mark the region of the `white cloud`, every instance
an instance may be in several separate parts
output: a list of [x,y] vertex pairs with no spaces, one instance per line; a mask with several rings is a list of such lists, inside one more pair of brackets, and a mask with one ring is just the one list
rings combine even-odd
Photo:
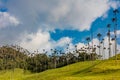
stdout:
[[50,37],[49,33],[47,32],[43,32],[40,30],[36,33],[30,33],[32,34],[25,33],[21,35],[20,40],[21,40],[20,43],[21,46],[31,51],[33,51],[39,49],[46,49],[51,47],[51,43],[49,43]]
[[72,39],[68,37],[64,37],[59,40],[55,42],[55,47],[64,47],[68,44],[72,42]]
[[26,33],[22,34],[20,38],[19,38],[17,42],[19,42],[20,46],[21,46],[31,51],[31,52],[38,49],[39,51],[43,51],[41,50],[45,49],[49,51],[51,49],[59,47],[63,48],[66,47],[67,44],[70,43],[71,43],[72,39],[68,37],[64,37],[57,41],[51,40],[50,34],[47,32],[40,30],[38,32],[34,33],[29,33],[31,34]]
[[79,43],[81,42],[77,43],[77,49],[80,49],[84,46],[86,45],[83,43]]
[[[60,14],[56,16],[54,13],[52,16],[55,21],[57,17],[57,21],[64,23],[66,24],[64,25],[68,25],[72,26],[71,29],[77,29],[81,31],[85,30],[89,30],[92,23],[94,21],[99,17],[100,17],[104,14],[105,14],[108,9],[109,9],[108,0],[104,0],[104,1],[99,0],[95,1],[96,0],[91,0],[83,1],[85,0],[80,0],[72,1],[74,0],[69,1],[69,0],[65,2],[61,0],[61,4],[65,4],[57,7],[56,8],[58,9],[54,9],[57,11],[53,11],[57,13],[55,14]],[[64,14],[63,16],[63,11],[61,11],[62,7],[66,8],[64,9],[66,10],[62,9],[64,10]],[[66,27],[66,28],[70,29],[69,28],[69,27]],[[61,27],[64,29],[65,27]]]
[[0,28],[4,28],[10,26],[16,26],[20,23],[16,17],[12,16],[7,12],[0,12]]
[[[117,36],[120,37],[120,30],[117,30]],[[114,34],[114,32],[111,32],[112,37]]]
[[115,9],[119,7],[120,7],[120,1],[118,0],[111,0],[109,3],[110,6]]
[[[74,0],[50,0],[52,1],[44,0],[18,0],[20,1],[12,0],[8,1],[8,2],[7,6],[9,7],[9,11],[14,14],[17,15],[24,24],[22,25],[32,26],[32,28],[35,24],[42,25],[40,24],[45,24],[49,25],[49,26],[45,28],[41,27],[41,29],[51,29],[51,27],[55,29],[70,29],[74,30],[75,29],[81,31],[85,30],[89,30],[91,26],[92,22],[93,22],[99,17],[103,16],[108,11],[110,7],[115,7],[111,5],[115,4],[115,2],[107,0]],[[16,6],[14,8],[13,4],[14,5]],[[15,2],[17,4],[14,4]]]

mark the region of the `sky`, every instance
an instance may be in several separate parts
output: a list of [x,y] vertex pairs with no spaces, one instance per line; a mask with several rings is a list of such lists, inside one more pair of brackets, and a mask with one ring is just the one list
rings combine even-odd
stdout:
[[[107,27],[106,29],[107,24],[111,24],[111,33],[113,33],[113,27],[114,25],[111,20],[114,16],[112,11],[117,8],[120,12],[120,1],[118,0],[0,0],[0,45],[13,44],[17,44],[31,51],[37,50],[37,49],[41,51],[44,49],[49,50],[52,48],[65,48],[67,44],[70,44],[71,49],[73,49],[74,45],[78,45],[78,47],[84,46],[86,43],[85,38],[91,36],[91,31],[93,31],[93,40],[94,44],[98,44],[99,40],[97,38],[97,33],[101,33],[103,38],[105,38],[106,42],[106,47],[107,45],[107,37],[106,35],[107,31]],[[118,36],[117,40],[118,48],[119,50],[120,44],[120,13],[116,16],[118,16]],[[113,35],[115,34],[110,34]]]

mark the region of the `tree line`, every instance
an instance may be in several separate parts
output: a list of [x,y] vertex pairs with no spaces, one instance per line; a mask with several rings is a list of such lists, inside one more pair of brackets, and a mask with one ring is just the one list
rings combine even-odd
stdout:
[[[85,50],[81,48],[82,49],[76,49],[77,46],[75,46],[75,50],[71,51],[66,52],[68,53],[62,51],[62,50],[55,49],[51,49],[50,52],[52,54],[48,55],[48,53],[44,48],[42,53],[41,54],[38,50],[33,52],[34,53],[31,53],[27,50],[17,45],[8,45],[0,47],[0,70],[4,70],[11,69],[14,71],[15,68],[20,68],[24,70],[24,71],[29,70],[32,72],[40,72],[45,70],[50,69],[56,68],[68,65],[74,63],[81,61],[87,61],[94,60],[98,59],[98,57],[96,53],[94,53],[88,54],[87,51],[86,52],[87,48],[86,49],[86,50]],[[69,43],[67,49],[69,50]]]

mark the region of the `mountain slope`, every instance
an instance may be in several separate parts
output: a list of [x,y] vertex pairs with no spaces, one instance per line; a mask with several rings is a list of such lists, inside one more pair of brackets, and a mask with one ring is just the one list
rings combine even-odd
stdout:
[[[14,72],[14,75],[11,76],[15,79],[13,80],[120,80],[120,60],[114,61],[116,60],[105,60],[103,61],[92,61],[80,62],[70,65],[60,68],[48,70],[40,73],[35,74],[31,73],[28,71],[23,74],[23,71],[20,69],[16,69]],[[0,80],[10,80],[10,74],[13,73],[13,71],[1,71],[0,74]]]
[[33,79],[38,80],[120,80],[120,61],[118,60],[116,64],[116,61],[112,60],[107,60],[105,61],[97,61],[91,62],[93,61],[84,62],[80,62],[75,64],[69,65],[65,67],[57,69],[51,70],[46,71],[36,75],[29,77],[26,79],[25,80],[29,79],[30,80],[35,80]]

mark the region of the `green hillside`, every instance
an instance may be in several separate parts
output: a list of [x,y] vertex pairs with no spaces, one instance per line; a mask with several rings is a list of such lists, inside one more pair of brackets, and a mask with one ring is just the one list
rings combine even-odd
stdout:
[[120,60],[120,54],[117,54],[117,56],[114,56],[108,59],[112,60],[115,60],[117,57],[117,60]]
[[[120,80],[120,60],[114,61],[116,60],[107,60],[103,61],[91,61],[81,62],[70,65],[60,68],[49,70],[39,73],[35,74],[28,72],[28,71],[24,73],[23,70],[19,69],[15,69],[14,74],[12,70],[6,71],[1,71],[0,74],[0,80],[11,80],[10,78],[14,78],[12,80]],[[11,75],[12,73],[13,75]]]

